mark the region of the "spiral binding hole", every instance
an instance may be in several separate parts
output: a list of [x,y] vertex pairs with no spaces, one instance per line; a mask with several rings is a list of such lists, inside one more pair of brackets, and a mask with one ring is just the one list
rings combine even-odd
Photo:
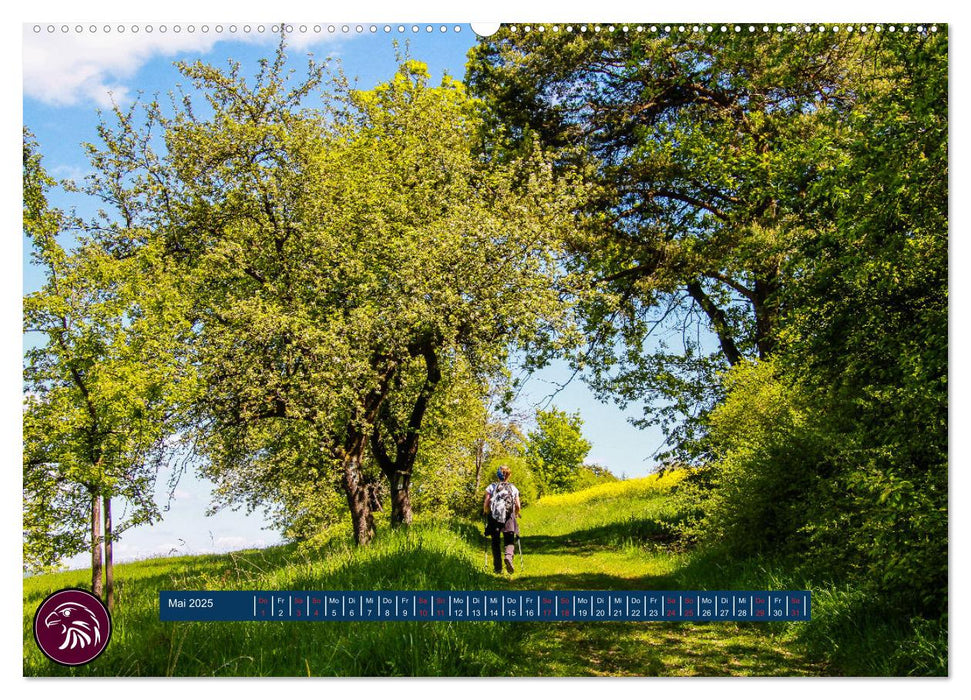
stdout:
[[[702,33],[739,34],[777,34],[801,32],[806,34],[831,32],[851,34],[855,32],[865,34],[869,32],[925,36],[940,31],[937,25],[882,24],[866,25],[789,24],[769,25],[677,25],[607,24],[551,24],[510,24],[505,27],[511,34],[522,33],[601,33],[626,35],[649,32],[655,35],[697,34]],[[465,31],[462,25],[389,25],[314,25],[300,24],[296,28],[292,25],[214,25],[202,24],[142,25],[134,24],[102,25],[36,24],[31,27],[34,34],[66,34],[101,33],[106,34],[175,33],[230,34],[258,32],[263,35],[269,29],[271,33],[321,33],[326,28],[327,33],[360,34],[392,33],[433,34],[461,33]]]

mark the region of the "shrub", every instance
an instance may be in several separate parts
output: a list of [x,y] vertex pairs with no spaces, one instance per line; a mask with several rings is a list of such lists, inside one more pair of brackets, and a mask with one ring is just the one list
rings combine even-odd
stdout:
[[720,542],[731,551],[748,554],[771,549],[798,549],[807,523],[806,498],[815,488],[821,463],[820,446],[812,431],[804,409],[799,405],[797,392],[780,379],[772,361],[741,364],[724,373],[726,399],[709,414],[709,449],[713,458],[709,465],[694,473],[681,492],[698,510],[688,529],[703,540]]

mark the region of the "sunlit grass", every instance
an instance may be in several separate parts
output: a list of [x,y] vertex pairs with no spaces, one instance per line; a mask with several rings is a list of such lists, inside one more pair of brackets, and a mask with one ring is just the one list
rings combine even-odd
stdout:
[[72,571],[24,579],[24,675],[243,676],[733,675],[946,674],[946,628],[927,624],[914,628],[855,615],[867,602],[856,590],[814,588],[813,623],[701,623],[293,622],[160,622],[158,612],[158,590],[339,590],[343,589],[568,590],[786,589],[810,586],[783,563],[731,559],[714,553],[684,551],[669,541],[665,525],[678,515],[667,495],[680,474],[598,485],[581,493],[546,498],[524,510],[522,521],[523,557],[514,576],[493,574],[481,525],[463,521],[418,521],[408,532],[381,528],[373,546],[356,549],[346,537],[335,537],[319,549],[284,546],[222,554],[148,560],[116,565],[117,600],[112,641],[105,653],[90,665],[72,669],[50,663],[37,649],[30,629],[34,611],[47,594],[64,587],[88,587],[88,571]]

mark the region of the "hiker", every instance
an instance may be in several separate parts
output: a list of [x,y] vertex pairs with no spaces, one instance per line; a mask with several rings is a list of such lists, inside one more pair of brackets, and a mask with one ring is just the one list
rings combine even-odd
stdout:
[[511,471],[508,466],[502,465],[497,470],[496,475],[498,480],[487,487],[482,511],[487,515],[486,535],[492,538],[493,565],[495,573],[502,574],[502,561],[500,551],[500,533],[505,547],[505,566],[508,573],[515,573],[513,564],[515,549],[515,543],[519,533],[517,520],[521,507],[518,489],[508,481]]

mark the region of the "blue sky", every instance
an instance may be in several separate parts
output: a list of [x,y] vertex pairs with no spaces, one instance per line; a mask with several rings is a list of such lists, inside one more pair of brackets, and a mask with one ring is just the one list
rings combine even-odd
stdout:
[[[231,58],[240,62],[247,73],[255,73],[259,58],[271,55],[278,41],[269,22],[260,33],[257,24],[237,24],[223,23],[195,24],[192,33],[184,23],[177,34],[173,25],[154,24],[151,33],[143,23],[135,33],[129,23],[121,33],[117,23],[96,25],[94,33],[87,22],[78,33],[74,22],[63,32],[61,24],[41,24],[38,33],[31,24],[24,26],[24,84],[23,119],[38,139],[48,172],[58,178],[81,179],[89,170],[82,143],[97,142],[98,111],[110,109],[113,102],[127,107],[140,94],[164,96],[183,80],[173,62],[201,60],[222,67]],[[391,77],[397,65],[394,40],[407,47],[410,57],[427,63],[433,78],[446,73],[461,79],[465,72],[466,53],[476,40],[469,25],[391,25],[387,33],[382,25],[355,24],[319,25],[297,23],[289,41],[293,66],[299,70],[307,53],[339,61],[345,74],[365,89]],[[265,530],[261,515],[227,511],[206,517],[211,485],[188,472],[180,481],[170,508],[161,524],[129,530],[114,549],[120,561],[160,554],[186,554],[264,546],[280,541],[276,532]],[[654,464],[650,457],[663,443],[658,432],[637,430],[626,422],[630,414],[597,402],[578,379],[558,392],[553,402],[560,409],[580,412],[585,422],[585,436],[594,445],[587,460],[607,466],[618,475],[637,476],[646,474]],[[529,414],[571,376],[567,368],[560,363],[532,377],[519,396],[517,411]],[[63,208],[77,207],[80,214],[95,212],[92,203],[62,194],[51,197],[52,203]],[[25,245],[23,265],[25,293],[43,283],[38,270],[29,264],[29,248]],[[85,567],[89,558],[83,554],[68,562],[71,567]]]

